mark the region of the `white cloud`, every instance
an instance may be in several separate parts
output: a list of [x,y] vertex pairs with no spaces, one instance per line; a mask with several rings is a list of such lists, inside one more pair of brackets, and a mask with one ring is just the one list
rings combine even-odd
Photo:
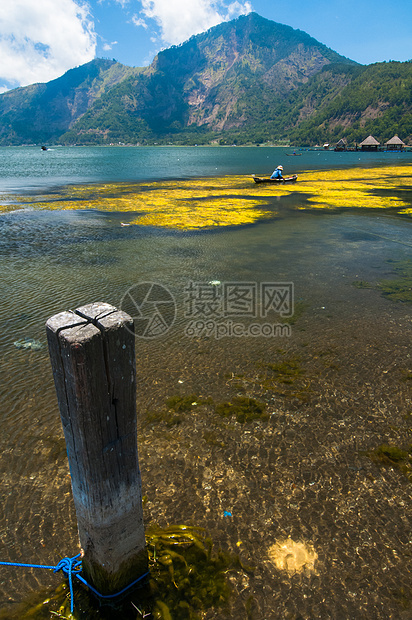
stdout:
[[[129,4],[129,0],[115,0],[115,2],[121,6],[123,8],[124,8]],[[103,0],[99,0],[100,3]]]
[[87,5],[79,5],[73,0],[3,0],[0,4],[0,82],[15,86],[48,81],[61,75],[69,68],[86,63],[95,57],[96,43],[96,36]]
[[240,15],[250,13],[252,10],[252,6],[251,2],[247,1],[242,3],[237,0],[228,5],[227,9],[226,20],[234,19]]
[[250,1],[236,1],[229,3],[223,0],[190,0],[190,4],[187,0],[141,0],[143,16],[154,19],[160,28],[160,35],[163,42],[167,44],[179,44],[196,34],[204,31],[222,22],[250,12],[253,8]]
[[132,20],[133,24],[138,27],[140,26],[145,28],[146,30],[148,27],[148,26],[144,19],[140,18],[136,15],[133,15]]
[[107,43],[107,42],[103,44],[103,49],[104,51],[108,51],[112,49],[113,46],[118,44],[118,42],[117,41],[113,41],[109,43]]

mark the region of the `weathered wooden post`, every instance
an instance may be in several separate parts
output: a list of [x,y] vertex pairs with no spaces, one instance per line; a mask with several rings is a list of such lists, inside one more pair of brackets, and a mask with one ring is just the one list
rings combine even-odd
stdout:
[[143,521],[141,483],[137,446],[135,344],[133,322],[129,315],[108,304],[96,303],[58,314],[48,320],[46,326],[51,361],[70,467],[72,489],[77,516],[80,542],[84,555],[82,562],[84,578],[104,596],[121,590],[147,571],[147,558]]

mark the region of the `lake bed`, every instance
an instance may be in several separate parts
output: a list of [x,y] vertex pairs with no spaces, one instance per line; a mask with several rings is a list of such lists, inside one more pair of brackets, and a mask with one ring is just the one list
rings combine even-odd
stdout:
[[[176,320],[162,336],[136,338],[139,441],[146,524],[190,523],[207,528],[216,546],[235,553],[255,570],[232,575],[233,596],[229,617],[245,617],[247,604],[255,618],[398,618],[410,608],[410,476],[409,463],[378,461],[376,449],[387,444],[407,451],[411,444],[411,306],[407,298],[412,256],[412,219],[401,210],[412,207],[409,180],[382,187],[379,180],[391,166],[410,167],[410,154],[304,152],[284,171],[335,176],[344,169],[366,187],[350,199],[342,187],[330,200],[330,210],[307,203],[314,191],[278,190],[272,195],[244,175],[271,171],[291,149],[219,149],[57,149],[42,154],[31,149],[0,149],[0,159],[11,153],[0,182],[9,209],[0,215],[1,303],[0,307],[1,479],[0,556],[1,560],[49,564],[77,553],[78,543],[65,448],[47,351],[44,324],[55,313],[99,300],[121,307],[127,293],[146,281],[167,287],[176,303]],[[0,577],[1,608],[15,608],[31,591],[60,582],[58,576],[3,568]],[[135,197],[157,194],[170,202],[159,210],[168,217],[161,222],[146,203],[147,224],[139,223],[136,210],[116,211],[116,201],[132,183]],[[243,396],[264,403],[266,417],[244,422],[233,416],[221,417],[219,406]],[[293,284],[293,315],[263,304],[261,283],[274,286]],[[200,212],[213,196],[213,225],[177,225],[183,201],[187,218],[194,200]],[[190,283],[204,287],[203,291],[219,304],[187,307]],[[249,303],[230,315],[222,303],[235,286]],[[249,325],[288,324],[288,335],[250,334]],[[112,198],[103,209],[91,200],[92,192],[105,185]],[[167,404],[169,398],[191,396],[196,404],[181,412]],[[240,336],[229,332],[229,321],[247,328]],[[41,345],[38,350],[16,346],[27,338]],[[257,218],[242,219],[238,207],[239,201]],[[206,618],[222,618],[220,610],[206,612]],[[77,200],[82,209],[61,207]],[[228,225],[217,225],[225,212]],[[298,564],[304,548],[308,559]],[[376,169],[378,176],[361,172]]]

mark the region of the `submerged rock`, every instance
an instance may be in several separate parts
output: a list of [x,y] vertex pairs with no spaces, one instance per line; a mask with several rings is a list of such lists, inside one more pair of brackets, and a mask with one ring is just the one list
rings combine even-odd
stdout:
[[23,340],[15,341],[13,343],[16,348],[21,349],[30,349],[36,351],[37,351],[43,348],[43,346],[41,342],[31,338],[24,338]]

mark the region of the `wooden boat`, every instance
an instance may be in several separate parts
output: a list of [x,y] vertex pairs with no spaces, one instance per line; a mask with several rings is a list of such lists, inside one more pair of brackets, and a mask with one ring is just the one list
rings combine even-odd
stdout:
[[297,181],[297,176],[295,173],[295,175],[281,179],[276,179],[278,178],[273,179],[270,177],[261,177],[254,175],[252,175],[253,180],[254,178],[255,183],[272,183],[279,184],[288,183],[292,183]]

